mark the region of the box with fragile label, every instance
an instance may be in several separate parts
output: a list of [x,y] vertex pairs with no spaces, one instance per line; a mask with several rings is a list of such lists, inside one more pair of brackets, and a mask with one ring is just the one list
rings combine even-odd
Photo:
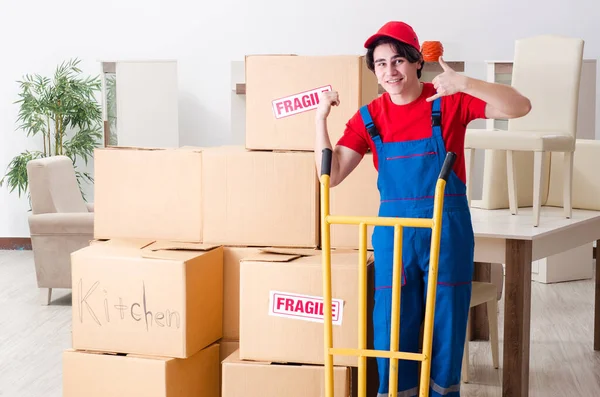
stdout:
[[[325,395],[324,376],[325,372],[323,366],[304,365],[285,365],[268,362],[246,361],[240,360],[238,352],[234,352],[222,363],[222,397],[280,397],[284,395],[288,397],[319,397]],[[336,366],[333,371],[334,387],[334,397],[351,397],[351,372],[348,367]]]
[[63,352],[63,397],[179,397],[190,396],[219,397],[219,345],[214,344],[185,359],[81,351],[69,349]]
[[94,175],[95,179],[94,208],[94,235],[95,239],[138,238],[192,242],[202,242],[202,194],[201,173],[202,157],[200,148],[157,149],[141,148],[112,147],[96,149],[94,153]]
[[189,357],[222,337],[223,289],[223,248],[200,244],[165,242],[155,242],[148,245],[119,244],[114,241],[110,243],[92,245],[72,253],[72,347],[77,349],[183,358]]
[[202,176],[205,193],[203,200],[204,216],[204,242],[214,244],[268,247],[316,247],[319,241],[318,202],[319,198],[318,181],[313,154],[306,152],[283,152],[249,151],[242,146],[211,148],[203,151],[203,169]]
[[315,110],[319,103],[319,97],[323,91],[338,91],[341,105],[333,108],[328,118],[328,129],[333,145],[342,136],[347,122],[358,110],[361,106],[378,97],[378,86],[376,77],[367,67],[364,57],[352,55],[332,56],[258,55],[252,55],[245,58],[246,76],[246,148],[258,150],[314,150],[315,122]]
[[[330,214],[334,215],[355,216],[377,216],[379,210],[380,196],[377,185],[378,173],[374,166],[372,153],[367,153],[358,165],[341,183],[330,189]],[[355,249],[359,249],[359,227],[356,225],[345,225],[333,224],[330,228],[330,239],[332,248]],[[372,250],[372,240],[373,226],[367,226],[367,248]]]
[[[250,360],[312,364],[323,364],[323,321],[322,268],[320,251],[314,252],[302,252],[269,250],[265,249],[263,253],[255,257],[247,257],[240,261],[240,358]],[[356,348],[358,335],[358,268],[359,256],[357,252],[334,253],[332,255],[332,306],[334,347]],[[335,365],[357,366],[356,357],[334,356]]]

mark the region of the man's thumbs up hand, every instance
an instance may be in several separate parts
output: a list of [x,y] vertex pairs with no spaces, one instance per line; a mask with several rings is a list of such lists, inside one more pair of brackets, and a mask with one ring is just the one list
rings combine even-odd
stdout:
[[429,102],[446,95],[452,95],[458,92],[464,91],[466,88],[468,78],[454,71],[443,59],[440,55],[438,62],[442,68],[443,72],[434,78],[432,82],[436,90],[436,94],[426,99]]

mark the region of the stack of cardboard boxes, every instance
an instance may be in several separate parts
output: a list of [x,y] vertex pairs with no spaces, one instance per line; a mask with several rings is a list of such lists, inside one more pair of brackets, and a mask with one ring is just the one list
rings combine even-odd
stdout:
[[[116,239],[103,243],[96,243],[73,254],[72,259],[73,300],[72,333],[73,348],[64,353],[64,396],[84,396],[129,395],[133,396],[216,395],[219,389],[219,346],[215,343],[221,337],[223,257],[222,247],[155,241],[131,241]],[[183,394],[172,394],[177,389]]]
[[[332,111],[328,124],[333,145],[341,137],[347,120],[363,105],[377,97],[377,83],[361,56],[306,57],[292,56],[249,56],[246,60],[247,105],[246,146],[164,149],[115,147],[95,151],[95,243],[73,254],[73,349],[65,353],[65,396],[92,394],[91,388],[109,396],[113,390],[132,390],[124,395],[165,396],[218,396],[221,382],[223,397],[243,396],[322,395],[324,374],[320,234],[319,182],[314,163],[315,111],[321,90],[332,89],[340,93],[341,105]],[[337,225],[332,227],[332,286],[334,317],[333,337],[335,347],[357,347],[358,273],[358,228]],[[343,184],[331,190],[331,212],[337,214],[376,215],[378,202],[375,171],[369,154]],[[352,395],[356,358],[335,356],[335,396],[343,397]],[[190,392],[172,394],[188,381]],[[155,391],[141,391],[141,383]]]
[[[231,397],[243,394],[278,397],[283,389],[288,395],[319,396],[323,394],[323,331],[321,258],[320,251],[310,252],[295,250],[284,251],[272,249],[272,253],[263,253],[261,258],[246,257],[240,260],[240,329],[239,350],[223,361],[223,397]],[[309,213],[316,231],[314,245],[294,244],[306,248],[319,247],[320,239],[319,183],[314,164],[315,112],[322,91],[335,90],[340,94],[340,105],[331,112],[328,123],[331,140],[333,144],[342,136],[346,123],[360,107],[377,97],[378,86],[375,77],[366,67],[363,56],[302,57],[301,56],[246,56],[246,154],[259,153],[268,156],[287,156],[306,166],[310,181],[300,191],[311,191],[311,200],[316,202],[315,212]],[[356,347],[358,339],[357,319],[358,305],[358,252],[358,229],[351,226],[335,226],[332,230],[332,247],[341,250],[332,256],[333,333],[334,345],[340,347]],[[377,212],[378,202],[375,172],[371,159],[367,158],[340,191],[331,192],[331,212],[372,215]],[[357,365],[356,358],[335,356],[335,396],[351,396],[355,381],[351,369]],[[298,217],[304,217],[302,205],[298,203],[276,220],[292,230]],[[302,181],[286,171],[290,178],[289,183],[298,184]],[[265,222],[265,226],[272,228],[275,224]]]
[[202,230],[200,214],[201,182],[198,177],[188,179],[201,165],[200,153],[193,150],[160,151],[133,149],[108,149],[96,151],[96,203],[99,211],[95,216],[95,240],[91,245],[72,254],[72,348],[63,353],[63,396],[217,396],[219,392],[219,340],[222,336],[223,294],[223,246],[202,244]]

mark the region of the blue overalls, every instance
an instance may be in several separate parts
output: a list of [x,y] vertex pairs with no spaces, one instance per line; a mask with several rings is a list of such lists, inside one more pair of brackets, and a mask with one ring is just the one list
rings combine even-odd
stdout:
[[[474,238],[470,213],[466,197],[466,186],[452,170],[446,185],[443,213],[432,352],[430,396],[456,397],[460,395],[461,368],[470,300],[474,258]],[[383,143],[366,107],[362,107],[360,111],[364,123],[375,145],[378,157],[378,187],[380,194],[379,216],[392,217],[432,217],[435,186],[446,155],[446,150],[441,131],[441,97],[432,103],[432,137],[410,141]],[[431,229],[403,228],[402,278],[399,351],[419,353],[421,326],[424,316],[431,236]],[[376,226],[372,237],[375,265],[374,349],[389,350],[390,345],[392,265],[393,257],[393,227]],[[398,360],[398,397],[416,397],[419,376],[417,361]],[[387,396],[389,384],[389,359],[378,358],[379,382],[379,397]]]

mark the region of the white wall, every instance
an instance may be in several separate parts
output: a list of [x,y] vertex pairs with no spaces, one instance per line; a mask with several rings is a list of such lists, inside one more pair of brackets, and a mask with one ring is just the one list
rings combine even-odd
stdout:
[[[433,1],[428,2],[377,0],[305,0],[301,2],[266,0],[225,0],[208,2],[176,0],[107,0],[100,2],[65,0],[40,0],[20,1],[0,0],[0,33],[3,43],[0,71],[0,173],[4,171],[11,158],[25,148],[32,148],[41,143],[24,137],[24,133],[16,131],[17,106],[11,103],[17,99],[18,85],[14,82],[25,73],[51,74],[58,63],[71,57],[80,57],[85,73],[98,74],[100,70],[98,61],[102,59],[178,59],[180,145],[214,145],[243,142],[238,135],[234,140],[230,133],[230,62],[250,53],[288,53],[320,55],[341,54],[363,54],[363,41],[382,24],[390,19],[402,19],[412,24],[422,40],[440,40],[444,43],[446,59],[479,62],[489,59],[512,59],[514,39],[546,32],[583,37],[586,41],[585,58],[597,58],[600,52],[600,29],[597,25],[600,5],[597,0],[507,0],[492,3],[479,0]],[[3,187],[0,191],[0,237],[28,236],[26,217],[27,203]]]

